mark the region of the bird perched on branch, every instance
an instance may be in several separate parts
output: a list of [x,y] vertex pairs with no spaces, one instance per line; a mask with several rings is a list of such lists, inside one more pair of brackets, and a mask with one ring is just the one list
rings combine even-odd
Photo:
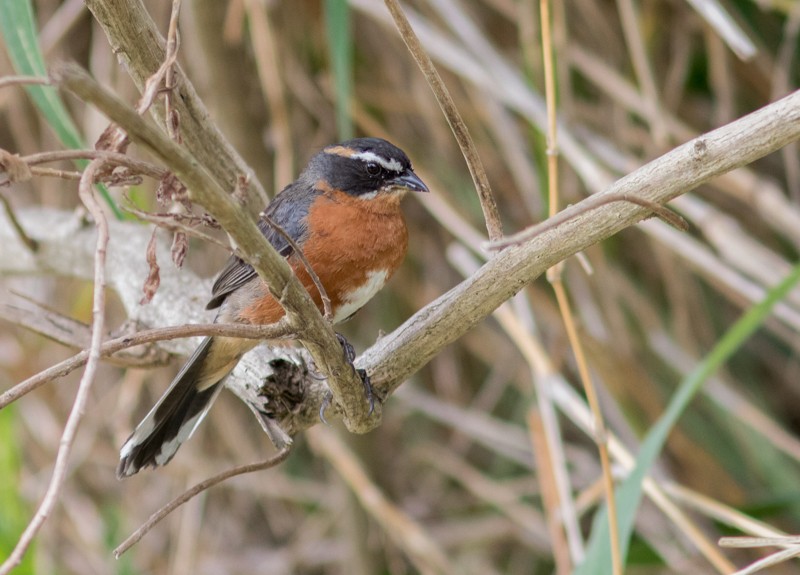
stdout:
[[[391,143],[377,138],[360,138],[329,146],[314,156],[296,180],[280,192],[268,205],[259,227],[273,247],[284,256],[319,309],[323,310],[321,294],[292,244],[298,247],[317,276],[329,298],[334,324],[348,319],[374,296],[399,267],[407,251],[407,229],[399,204],[407,191],[427,192],[428,188],[415,173],[406,154]],[[117,474],[120,478],[132,475],[145,468],[168,464],[182,443],[190,437],[209,409],[222,387],[222,382],[244,354],[258,344],[254,340],[216,336],[205,339],[182,368],[165,393],[121,448]],[[271,324],[281,319],[285,312],[251,266],[236,256],[232,256],[215,281],[207,309],[220,308],[215,320],[222,323]],[[280,228],[293,242],[288,241],[272,224]]]

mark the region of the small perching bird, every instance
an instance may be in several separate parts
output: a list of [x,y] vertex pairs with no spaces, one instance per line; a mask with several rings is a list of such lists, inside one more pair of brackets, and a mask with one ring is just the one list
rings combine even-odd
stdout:
[[[408,233],[399,203],[407,191],[427,192],[428,188],[414,172],[406,153],[390,143],[379,138],[359,138],[326,147],[313,157],[297,179],[280,192],[269,204],[265,212],[269,220],[283,230],[301,250],[329,297],[334,324],[348,319],[374,296],[399,267],[407,251]],[[170,461],[182,443],[192,435],[222,388],[222,382],[245,353],[258,344],[255,340],[216,336],[205,339],[182,368],[163,396],[140,423],[121,449],[117,475],[121,478],[133,475],[143,468],[164,465]],[[215,322],[269,325],[279,320],[285,312],[251,266],[236,256],[232,256],[215,281],[207,309],[219,309]],[[323,309],[322,298],[305,266],[289,241],[264,219],[258,226],[276,250],[284,256],[319,309]]]

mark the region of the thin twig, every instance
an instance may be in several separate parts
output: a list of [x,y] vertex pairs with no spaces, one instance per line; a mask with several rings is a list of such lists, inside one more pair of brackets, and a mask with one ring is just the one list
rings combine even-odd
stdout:
[[82,176],[82,172],[79,171],[63,170],[41,167],[32,167],[30,170],[32,176],[43,177],[51,177],[59,179],[74,181],[79,181]]
[[177,76],[175,72],[175,63],[180,45],[180,37],[178,29],[178,20],[180,12],[181,0],[173,0],[167,39],[165,63],[169,62],[164,75],[165,95],[165,119],[168,132],[172,140],[181,143],[179,116],[178,112],[174,105],[175,91]]
[[793,535],[779,537],[735,536],[720,537],[718,543],[721,547],[734,548],[758,548],[770,546],[781,547],[797,546],[800,545],[800,536]]
[[513,245],[519,245],[527,242],[570,221],[574,220],[587,213],[606,205],[618,202],[626,202],[641,206],[653,212],[655,216],[672,226],[681,231],[687,231],[689,227],[685,219],[668,208],[644,198],[625,192],[616,192],[591,196],[575,206],[570,212],[561,211],[544,221],[528,228],[518,233],[495,242],[486,242],[485,247],[491,250],[500,250]]
[[213,236],[204,233],[193,227],[182,222],[181,218],[203,220],[197,216],[169,213],[151,213],[139,210],[131,206],[120,206],[121,210],[131,214],[144,221],[149,222],[172,231],[179,231],[203,240],[222,248],[228,252],[233,253],[231,245]]
[[618,519],[613,477],[608,449],[608,434],[595,385],[591,376],[583,344],[577,332],[575,320],[565,287],[560,274],[552,278],[548,275],[548,279],[552,285],[557,299],[559,310],[562,316],[570,345],[573,351],[581,380],[593,418],[593,429],[592,438],[597,445],[601,465],[604,490],[606,500],[612,564],[612,572],[616,575],[622,575],[624,569],[619,538]]
[[[572,310],[562,278],[564,260],[547,270],[546,276],[553,288],[571,347],[574,353],[580,377],[593,415],[595,431],[594,438],[597,444],[601,465],[605,495],[608,511],[612,568],[613,575],[622,575],[624,570],[618,532],[618,520],[611,464],[608,450],[606,425],[599,404],[595,387],[589,371],[582,342],[578,335]],[[548,122],[547,142],[549,205],[550,220],[559,211],[558,160],[558,127],[556,113],[556,95],[553,46],[550,15],[550,0],[541,0],[540,9]]]
[[492,242],[498,240],[503,236],[502,225],[496,203],[481,160],[467,127],[458,111],[452,98],[431,59],[421,44],[397,0],[385,0],[386,5],[402,38],[426,79],[434,94],[438,103],[448,122],[466,161],[481,203],[489,237]]
[[[288,321],[282,320],[270,325],[219,324],[206,324],[175,326],[145,330],[140,332],[111,339],[102,344],[100,351],[101,357],[107,357],[123,349],[154,342],[190,337],[215,335],[249,339],[259,339],[270,340],[284,338],[292,334]],[[0,395],[0,409],[1,409],[44,384],[68,374],[86,363],[89,355],[86,349],[77,354],[50,367],[18,384]]]
[[[10,290],[11,294],[29,302],[29,306],[21,307],[11,304],[0,303],[0,319],[38,334],[73,349],[83,349],[89,347],[91,338],[91,326],[64,315],[33,299],[14,290]],[[166,365],[169,360],[169,352],[154,346],[148,346],[142,349],[122,350],[106,360],[114,365],[122,367],[154,367]]]
[[596,207],[618,201],[632,203],[648,209],[657,217],[664,222],[678,230],[685,232],[689,230],[689,224],[683,217],[666,207],[637,196],[630,194],[620,193],[618,194],[610,194],[605,197],[605,201],[599,202]]
[[[795,545],[772,554],[757,561],[738,571],[731,573],[731,575],[751,575],[765,569],[790,560],[800,556],[800,547]],[[722,540],[719,542],[722,544]]]
[[[85,4],[107,36],[113,52],[136,85],[143,91],[146,80],[163,65],[165,50],[165,40],[142,2],[108,2],[104,0],[85,0]],[[227,190],[234,190],[241,176],[253,173],[211,120],[211,116],[190,82],[180,67],[175,66],[177,96],[174,100],[175,108],[181,120],[181,136],[185,147],[220,185]],[[263,207],[267,197],[257,178],[248,177],[246,192],[248,208],[254,214]],[[147,39],[148,50],[141,49],[143,38]]]
[[73,149],[42,152],[25,156],[20,159],[31,166],[58,161],[84,159],[91,159],[103,158],[107,164],[125,166],[138,174],[142,174],[157,179],[163,178],[167,170],[147,162],[133,158],[127,155],[107,150],[83,149]]
[[556,109],[557,110],[552,36],[550,30],[550,12],[548,0],[540,0],[540,19],[544,77],[547,114],[546,150],[547,158],[548,184],[548,206],[549,216],[553,217],[558,211],[559,200],[558,195],[558,135]]
[[108,224],[101,206],[94,195],[92,183],[96,171],[102,167],[104,160],[93,160],[85,170],[79,188],[80,198],[93,217],[98,231],[96,244],[92,331],[91,342],[85,370],[80,382],[74,402],[61,437],[52,476],[42,502],[6,561],[0,567],[0,575],[6,575],[20,563],[26,551],[56,505],[64,482],[67,475],[69,458],[78,427],[85,412],[85,408],[101,355],[101,347],[105,321],[105,264],[107,244],[109,239]]
[[36,252],[38,249],[38,243],[27,234],[16,217],[16,215],[7,197],[2,193],[0,193],[0,203],[2,203],[9,221],[12,227],[24,245],[32,252]]
[[238,466],[222,472],[195,485],[151,515],[149,519],[114,550],[114,555],[117,559],[131,547],[135,544],[161,520],[182,505],[204,491],[230,478],[240,475],[264,470],[275,466],[286,460],[292,449],[288,447],[279,452],[274,456],[261,462]]
[[0,89],[11,86],[20,85],[50,85],[51,81],[49,78],[36,76],[6,76],[1,78],[0,79]]
[[147,80],[141,97],[137,106],[137,111],[141,116],[151,107],[156,97],[159,93],[159,87],[170,69],[176,61],[178,49],[180,44],[177,32],[177,19],[180,9],[181,0],[173,0],[164,59],[159,68]]
[[331,321],[333,317],[331,306],[331,301],[321,281],[300,247],[287,232],[269,217],[265,212],[261,212],[260,217],[266,222],[286,240],[300,259],[318,291],[320,295],[323,306],[325,319]]
[[[150,108],[161,91],[160,86],[176,61],[179,44],[177,33],[177,18],[179,14],[181,0],[173,0],[168,34],[169,34],[165,49],[164,58],[157,70],[146,79],[142,93],[135,111],[142,117]],[[128,143],[128,135],[122,126],[116,126],[112,123],[106,129],[100,137],[103,148],[119,152],[123,151]],[[170,138],[173,134],[169,112],[169,105],[164,109],[168,112],[165,121]]]

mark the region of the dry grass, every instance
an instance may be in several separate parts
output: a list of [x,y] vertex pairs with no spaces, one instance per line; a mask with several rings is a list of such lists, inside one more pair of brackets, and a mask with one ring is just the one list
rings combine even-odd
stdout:
[[[382,426],[364,437],[318,426],[279,468],[230,480],[180,508],[117,562],[111,550],[155,510],[193,483],[232,465],[263,459],[271,450],[246,408],[226,393],[193,439],[168,467],[119,483],[114,476],[118,445],[172,377],[173,369],[121,369],[102,364],[73,448],[65,490],[35,547],[37,572],[78,573],[550,573],[579,556],[603,491],[596,444],[587,430],[587,412],[569,386],[581,386],[552,290],[541,279],[432,361],[388,401]],[[589,276],[573,258],[563,272],[611,437],[609,447],[615,472],[622,474],[681,379],[697,365],[739,316],[788,273],[800,249],[800,155],[793,144],[755,164],[722,176],[671,204],[692,226],[687,234],[650,220],[584,252],[594,272]],[[654,2],[579,0],[553,5],[562,203],[572,203],[693,136],[729,122],[793,90],[800,78],[796,59],[800,11],[780,2],[737,2],[736,21],[758,52],[743,61],[730,48],[747,51],[735,29],[711,29],[685,1]],[[767,536],[800,532],[800,442],[798,438],[800,322],[800,291],[783,300],[762,328],[705,387],[675,430],[646,488],[626,573],[717,573],[727,561],[741,568],[766,553],[716,548],[718,536],[740,533]],[[320,2],[196,1],[182,6],[179,61],[225,134],[270,192],[284,184],[317,148],[336,140],[335,87]],[[360,350],[475,270],[485,229],[480,205],[458,147],[425,80],[411,58],[380,1],[353,0],[353,115],[356,133],[385,136],[406,150],[434,194],[405,206],[412,239],[408,258],[396,279],[343,330]],[[537,1],[419,1],[407,8],[412,24],[437,65],[470,132],[491,183],[507,234],[546,217],[543,75]],[[1,438],[21,453],[15,497],[25,502],[21,529],[46,487],[79,378],[73,374],[16,402],[13,435]],[[35,4],[47,61],[74,59],[132,104],[139,95],[107,46],[108,40],[79,1],[40,0]],[[25,155],[60,147],[21,89],[0,89],[0,148]],[[0,386],[3,390],[70,354],[62,347],[5,322],[0,337]],[[14,289],[90,324],[91,286],[52,277],[12,277],[3,271],[1,301]],[[76,182],[55,178],[40,178],[0,190],[15,207],[44,206],[70,209],[79,205]],[[211,275],[228,254],[208,243],[192,242],[187,264],[201,275]],[[69,100],[88,142],[106,125],[96,113]],[[148,182],[129,191],[143,207],[155,209],[154,188]],[[148,1],[149,12],[166,34],[169,4]],[[126,318],[112,300],[106,324],[116,328]],[[564,518],[548,516],[566,494],[572,497]],[[0,532],[3,553],[19,534]],[[0,77],[14,73],[0,50]],[[770,573],[793,572],[797,564],[786,563]]]

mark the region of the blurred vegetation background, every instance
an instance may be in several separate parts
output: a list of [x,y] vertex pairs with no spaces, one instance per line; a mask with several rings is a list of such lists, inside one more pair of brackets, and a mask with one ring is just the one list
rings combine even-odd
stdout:
[[[555,572],[555,555],[569,553],[549,532],[542,502],[551,486],[531,445],[543,445],[537,412],[550,381],[509,331],[520,324],[545,353],[556,375],[580,389],[573,358],[551,290],[543,277],[517,297],[504,323],[491,318],[435,358],[388,402],[382,427],[363,437],[317,426],[311,442],[300,436],[289,460],[276,469],[231,480],[180,508],[117,562],[111,550],[155,510],[193,483],[224,468],[264,457],[271,449],[248,409],[224,393],[199,431],[169,466],[119,483],[114,476],[118,446],[172,378],[181,361],[160,369],[102,368],[77,440],[61,501],[18,573],[302,573],[395,574],[443,571],[417,562],[392,523],[380,525],[351,492],[362,480],[345,475],[329,442],[345,442],[375,486],[441,550],[451,573],[541,574]],[[342,331],[360,350],[464,278],[464,246],[478,259],[483,231],[481,211],[461,154],[428,86],[378,0],[321,1],[186,0],[180,16],[180,63],[218,124],[270,193],[284,187],[318,148],[351,135],[384,136],[406,150],[436,199],[405,202],[411,238],[408,259],[391,283]],[[794,144],[748,167],[726,175],[673,203],[692,226],[685,235],[655,221],[637,226],[586,252],[593,275],[571,259],[564,270],[609,428],[634,455],[681,380],[697,366],[738,318],[789,272],[800,247],[800,157]],[[695,135],[727,123],[796,89],[800,74],[797,58],[800,4],[791,0],[733,0],[706,4],[726,11],[731,20],[711,26],[688,1],[575,0],[552,3],[560,125],[562,203],[573,203]],[[725,534],[741,534],[743,516],[789,533],[800,533],[800,362],[800,292],[791,292],[758,331],[704,387],[672,434],[652,473],[681,517],[644,497],[627,561],[628,573],[717,573],[699,548]],[[419,0],[406,4],[413,25],[439,67],[485,163],[508,234],[541,220],[547,214],[542,59],[538,3],[533,0]],[[74,373],[0,411],[0,557],[12,548],[44,492],[79,375]],[[139,95],[82,1],[35,0],[33,12],[46,64],[74,59],[130,103]],[[559,439],[582,534],[572,552],[588,539],[602,494],[597,447],[568,409],[558,413]],[[63,147],[22,88],[0,90],[0,148],[23,155]],[[9,323],[0,324],[0,388],[4,390],[73,352]],[[53,276],[14,277],[0,276],[0,302],[13,301],[15,290],[87,324],[91,317],[91,284]],[[41,178],[0,189],[15,209],[40,206],[71,210],[80,206],[75,181]],[[193,240],[186,264],[203,276],[213,276],[228,254]],[[86,142],[95,140],[107,122],[96,112],[68,98],[69,109]],[[123,190],[143,209],[157,210],[153,184],[110,192],[121,203]],[[149,13],[165,35],[169,19],[169,2],[146,1]],[[722,550],[730,562],[743,567],[763,553]],[[0,76],[15,74],[6,46],[0,47]],[[117,327],[127,318],[112,300],[108,326]],[[796,572],[797,565],[785,564],[769,572]]]

